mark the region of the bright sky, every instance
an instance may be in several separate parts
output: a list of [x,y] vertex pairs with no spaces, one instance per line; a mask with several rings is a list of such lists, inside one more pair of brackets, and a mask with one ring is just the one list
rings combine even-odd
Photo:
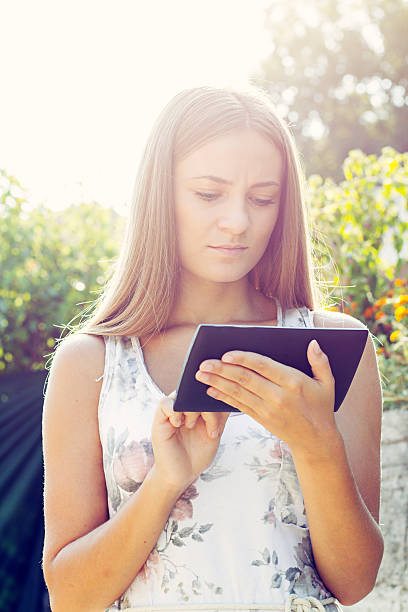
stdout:
[[54,208],[64,207],[73,202],[94,200],[124,213],[130,198],[140,153],[153,122],[161,109],[173,95],[183,88],[205,84],[245,86],[251,73],[271,50],[270,37],[264,27],[265,0],[68,0],[1,0],[0,5],[1,34],[0,39],[0,166],[19,180],[33,202],[42,202]]

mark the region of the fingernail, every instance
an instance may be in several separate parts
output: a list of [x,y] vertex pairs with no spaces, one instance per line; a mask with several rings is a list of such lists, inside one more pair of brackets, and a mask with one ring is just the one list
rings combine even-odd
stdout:
[[322,353],[322,351],[316,339],[315,339],[311,342],[313,342],[313,350],[316,355],[320,356]]

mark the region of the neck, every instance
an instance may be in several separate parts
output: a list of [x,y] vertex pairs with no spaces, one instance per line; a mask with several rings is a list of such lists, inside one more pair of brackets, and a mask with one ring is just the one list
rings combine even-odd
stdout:
[[183,276],[179,282],[176,300],[167,327],[184,326],[196,326],[202,323],[213,324],[240,324],[276,319],[275,301],[267,298],[253,287],[246,277],[240,281],[229,283],[219,283]]

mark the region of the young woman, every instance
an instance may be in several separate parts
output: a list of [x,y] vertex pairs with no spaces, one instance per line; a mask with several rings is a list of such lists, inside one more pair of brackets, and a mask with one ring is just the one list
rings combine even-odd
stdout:
[[190,342],[199,323],[324,327],[363,327],[361,322],[342,314],[321,310],[314,283],[299,164],[290,133],[265,95],[254,89],[241,91],[225,88],[200,87],[182,91],[169,102],[154,126],[139,167],[126,238],[114,273],[96,309],[81,330],[61,342],[53,361],[44,405],[45,515],[44,572],[54,612],[98,612],[106,610],[283,610],[332,612],[362,599],[374,586],[384,547],[378,524],[380,467],[381,392],[373,341],[369,338],[352,385],[339,411],[334,414],[334,383],[328,359],[313,340],[306,351],[314,378],[256,353],[234,351],[202,363],[195,377],[208,386],[208,394],[225,402],[226,413],[173,412],[174,393]]

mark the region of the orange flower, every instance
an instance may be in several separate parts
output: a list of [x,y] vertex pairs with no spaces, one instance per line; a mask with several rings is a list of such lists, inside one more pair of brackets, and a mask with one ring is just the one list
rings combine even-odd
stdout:
[[380,349],[379,347],[376,351],[376,352],[378,355],[383,353],[384,352],[384,348],[382,346]]
[[386,314],[382,311],[380,311],[376,313],[375,318],[377,320],[378,320],[384,317],[385,315]]
[[356,309],[358,305],[357,306],[357,302],[351,302],[350,306],[352,310],[355,310]]
[[399,302],[400,304],[407,303],[408,303],[408,295],[406,294],[402,294],[399,298]]
[[394,290],[392,290],[392,289],[388,291],[386,295],[389,297],[392,297],[394,294],[395,293]]
[[390,336],[390,342],[396,342],[400,336],[401,334],[402,333],[398,330],[396,330],[392,332]]
[[376,306],[379,307],[380,307],[386,304],[387,301],[385,297],[381,297],[383,298],[378,299],[375,303]]
[[366,308],[363,314],[364,317],[367,318],[371,318],[371,315],[372,317],[374,311],[373,307],[370,307]]
[[394,283],[396,287],[400,287],[405,285],[406,284],[406,280],[398,278],[397,278]]

